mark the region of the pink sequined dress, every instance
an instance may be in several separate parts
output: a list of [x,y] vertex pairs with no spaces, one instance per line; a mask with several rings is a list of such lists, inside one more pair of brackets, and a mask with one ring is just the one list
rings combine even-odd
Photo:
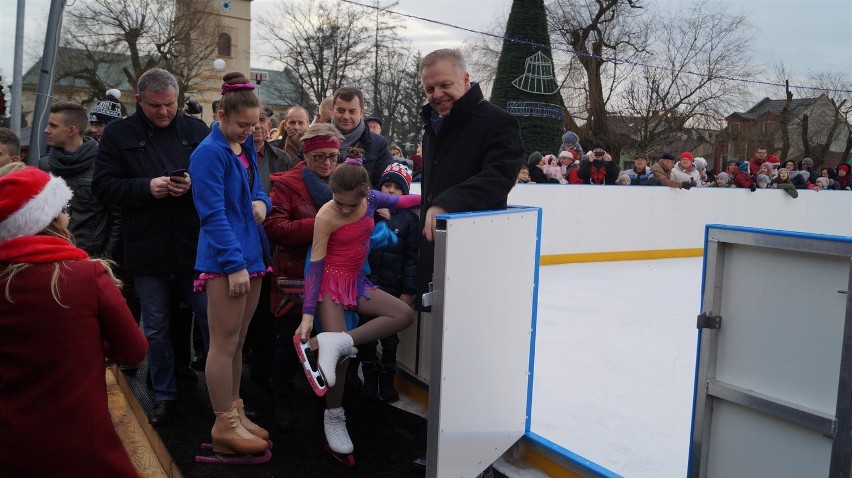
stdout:
[[342,305],[345,309],[350,310],[356,308],[359,297],[370,298],[365,289],[376,289],[361,270],[369,252],[371,235],[375,226],[374,217],[376,209],[395,207],[398,201],[398,197],[371,190],[369,195],[366,213],[362,218],[354,222],[340,227],[329,236],[319,296],[320,302],[327,293],[334,302]]

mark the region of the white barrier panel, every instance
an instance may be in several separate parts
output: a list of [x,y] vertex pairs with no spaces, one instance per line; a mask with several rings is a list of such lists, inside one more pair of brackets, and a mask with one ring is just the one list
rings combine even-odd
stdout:
[[[509,194],[509,203],[539,207],[543,209],[541,255],[543,264],[668,257],[697,256],[703,245],[705,224],[717,223],[740,226],[847,236],[852,236],[852,192],[799,190],[799,197],[794,199],[781,190],[773,189],[751,191],[747,189],[694,188],[682,190],[659,186],[639,187],[615,186],[518,184]],[[414,182],[411,193],[419,193],[420,184]],[[648,251],[661,251],[660,255],[641,255]]]
[[[776,476],[849,476],[852,447],[850,443],[850,398],[852,303],[847,293],[852,282],[852,238],[716,226],[708,226],[702,313],[699,323],[701,329],[689,477]],[[808,278],[795,283],[795,289],[784,289],[786,277]]]
[[536,208],[513,208],[508,210],[438,216],[438,231],[436,236],[431,348],[432,354],[429,394],[427,477],[476,477],[523,436],[526,426],[533,320],[538,264],[538,236],[540,210]]

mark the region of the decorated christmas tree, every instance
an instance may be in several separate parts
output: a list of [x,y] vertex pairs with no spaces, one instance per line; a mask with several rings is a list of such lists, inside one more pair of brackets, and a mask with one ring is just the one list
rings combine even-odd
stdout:
[[561,143],[564,115],[558,84],[554,78],[552,57],[544,0],[514,0],[509,18],[490,101],[514,115],[520,122],[523,142],[527,154],[536,151],[556,152]]

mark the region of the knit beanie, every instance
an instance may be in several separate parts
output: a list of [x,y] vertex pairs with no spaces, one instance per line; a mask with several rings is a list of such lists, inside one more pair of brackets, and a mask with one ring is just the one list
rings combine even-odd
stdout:
[[528,167],[533,167],[538,165],[543,158],[542,154],[540,152],[536,151],[529,155],[527,165],[528,163]]
[[115,89],[109,89],[103,98],[99,100],[89,114],[89,122],[107,125],[114,120],[122,118],[121,105],[118,99],[121,94],[119,90]]
[[27,167],[21,170],[13,172],[0,178],[0,242],[4,242],[14,238],[37,234],[46,228],[61,212],[73,196],[72,192],[63,179],[51,175],[34,167]]
[[407,166],[399,163],[393,163],[385,169],[378,184],[382,185],[389,181],[394,183],[400,187],[404,195],[408,195],[412,178],[411,173]]
[[707,164],[706,160],[702,157],[695,157],[693,161],[694,164],[697,169],[701,169],[702,170],[706,169]]
[[763,182],[768,184],[770,181],[769,177],[763,174],[759,174],[758,176],[757,174],[756,181],[758,183]]
[[691,152],[687,151],[684,151],[679,157],[679,159],[683,159],[686,158],[690,160],[690,162],[694,161],[694,158]]
[[569,131],[562,136],[562,142],[565,143],[571,143],[576,145],[579,141],[579,140],[578,136],[573,132]]
[[660,159],[663,159],[674,160],[674,156],[671,154],[667,152],[662,154]]
[[829,187],[831,183],[829,178],[823,177],[819,177],[815,179],[815,183],[819,183],[822,189],[825,189]]
[[720,180],[724,181],[726,184],[730,183],[731,179],[729,175],[725,172],[720,172],[716,177],[717,181]]
[[605,144],[601,141],[599,140],[597,140],[593,142],[592,146],[592,150],[600,148],[601,149],[605,150],[607,149]]

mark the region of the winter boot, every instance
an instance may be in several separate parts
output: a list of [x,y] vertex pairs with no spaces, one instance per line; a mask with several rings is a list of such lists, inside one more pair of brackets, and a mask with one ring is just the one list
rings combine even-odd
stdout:
[[379,381],[379,365],[374,361],[364,361],[362,364],[362,371],[364,380],[361,395],[361,399],[376,399],[378,395]]
[[245,413],[243,400],[238,397],[233,397],[232,401],[232,405],[238,412],[240,419],[240,421],[244,428],[254,435],[266,441],[270,440],[268,431],[259,426],[246,417]]
[[215,413],[216,420],[211,431],[212,444],[214,453],[235,454],[255,454],[262,453],[267,450],[268,446],[267,441],[251,433],[242,425],[239,413],[233,406],[230,410]]
[[378,371],[379,389],[380,395],[383,400],[388,403],[392,403],[399,400],[399,394],[395,388],[394,380],[395,376],[395,366],[390,364],[381,364]]
[[324,413],[324,430],[327,443],[330,450],[334,453],[346,455],[351,454],[354,450],[354,446],[349,436],[346,426],[346,420],[343,408],[326,409]]
[[316,338],[318,346],[318,364],[321,371],[329,388],[336,384],[336,365],[343,359],[357,355],[357,350],[350,335],[344,332],[325,332],[317,335]]

